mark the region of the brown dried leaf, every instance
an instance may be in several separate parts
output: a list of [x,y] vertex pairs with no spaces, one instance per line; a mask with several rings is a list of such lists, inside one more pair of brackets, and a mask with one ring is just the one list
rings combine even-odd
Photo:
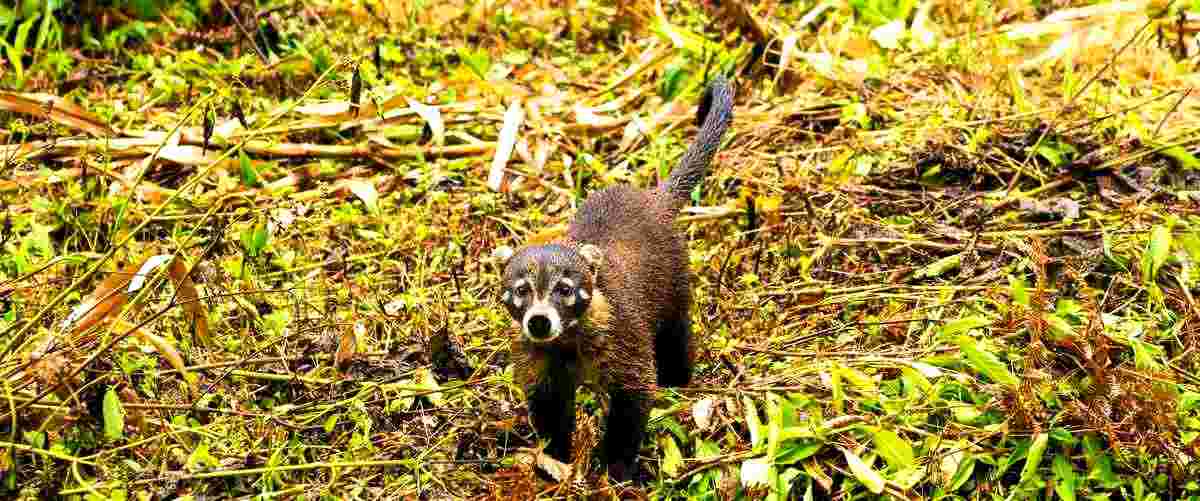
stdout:
[[208,345],[211,341],[207,321],[207,312],[204,304],[200,301],[198,292],[194,282],[189,275],[189,270],[185,268],[181,260],[177,258],[171,261],[168,272],[171,281],[176,290],[177,299],[192,321],[194,326],[196,336],[203,344]]
[[140,262],[121,271],[115,271],[99,283],[94,291],[77,305],[63,322],[63,329],[69,329],[70,334],[77,334],[85,331],[119,311],[127,299],[126,288],[140,266]]
[[520,101],[513,101],[506,111],[503,124],[500,132],[495,154],[493,158],[487,182],[488,187],[493,191],[500,191],[503,180],[504,168],[507,164],[517,141],[517,136],[524,119],[525,113]]
[[58,96],[40,93],[17,93],[0,91],[0,110],[27,114],[49,119],[72,128],[79,129],[95,136],[113,136],[117,133],[96,117]]
[[549,475],[557,482],[561,482],[565,479],[569,477],[572,472],[572,466],[557,460],[542,451],[536,452],[535,461],[536,466]]
[[[160,148],[158,157],[180,165],[197,166],[206,165],[211,162],[211,159],[206,158],[202,147],[189,145],[171,145]],[[147,153],[152,153],[156,148],[148,148]]]
[[338,347],[335,356],[335,364],[340,369],[345,369],[352,360],[356,353],[358,338],[360,329],[366,331],[362,321],[356,323],[349,329],[345,329],[340,337]]
[[182,375],[192,389],[196,389],[196,380],[195,376],[188,372],[182,356],[172,343],[163,338],[151,333],[143,328],[123,320],[119,320],[115,323],[115,327],[123,331],[127,330],[131,331],[131,334],[154,347],[157,352],[166,359],[169,364]]

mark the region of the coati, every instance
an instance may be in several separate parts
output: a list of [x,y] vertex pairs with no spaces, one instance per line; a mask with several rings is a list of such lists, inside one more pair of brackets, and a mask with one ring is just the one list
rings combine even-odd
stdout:
[[548,454],[569,464],[575,420],[575,388],[584,383],[608,395],[609,403],[601,454],[611,478],[629,481],[636,472],[636,461],[656,386],[686,386],[690,381],[694,354],[690,325],[691,293],[687,251],[682,232],[673,227],[676,216],[704,175],[733,117],[731,88],[725,78],[718,75],[710,82],[699,105],[696,119],[700,132],[666,180],[650,190],[620,184],[597,192],[585,199],[563,237],[550,243],[513,250],[502,246],[492,253],[503,266],[500,298],[514,322],[513,353],[515,376],[526,392],[532,424],[541,438],[548,439]]

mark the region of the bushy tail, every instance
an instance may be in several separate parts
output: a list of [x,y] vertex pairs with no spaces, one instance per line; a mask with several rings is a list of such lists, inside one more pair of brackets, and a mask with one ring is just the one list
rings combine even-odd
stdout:
[[706,176],[709,165],[733,117],[732,108],[732,90],[725,77],[719,74],[710,82],[700,103],[696,119],[700,129],[696,138],[683,155],[679,163],[670,173],[667,179],[660,185],[659,189],[680,204],[686,203],[696,185]]

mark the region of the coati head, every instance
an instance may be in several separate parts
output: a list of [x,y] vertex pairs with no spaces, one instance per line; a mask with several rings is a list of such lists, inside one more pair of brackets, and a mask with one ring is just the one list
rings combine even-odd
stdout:
[[515,252],[509,247],[498,247],[492,254],[504,268],[501,281],[500,299],[516,323],[520,324],[523,337],[535,343],[544,343],[553,341],[585,320],[592,302],[599,291],[595,290],[595,273],[601,259],[601,251],[595,245],[587,244],[577,247],[554,243],[525,247]]

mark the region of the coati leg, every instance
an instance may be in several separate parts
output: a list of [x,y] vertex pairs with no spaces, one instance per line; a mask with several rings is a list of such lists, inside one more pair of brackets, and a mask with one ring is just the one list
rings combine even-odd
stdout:
[[630,481],[637,473],[637,455],[643,439],[651,405],[651,397],[646,391],[614,385],[609,391],[610,409],[606,419],[605,434],[603,439],[602,450],[607,463],[609,476],[616,481]]
[[[657,366],[657,381],[659,386],[668,387],[686,386],[690,382],[692,370],[691,321],[690,315],[691,305],[691,294],[690,285],[686,279],[676,284],[675,288],[677,304],[675,314],[664,320],[660,325],[655,338],[655,355]],[[682,276],[687,276],[685,270]]]
[[526,388],[531,422],[540,438],[548,440],[547,453],[552,457],[565,463],[571,463],[571,441],[575,428],[575,403],[576,387],[574,375],[563,360],[550,358],[536,384]]
[[678,387],[688,385],[691,379],[692,365],[689,342],[691,335],[690,317],[686,308],[675,317],[662,323],[655,340],[655,354],[657,365],[657,377],[658,385],[664,387]]

